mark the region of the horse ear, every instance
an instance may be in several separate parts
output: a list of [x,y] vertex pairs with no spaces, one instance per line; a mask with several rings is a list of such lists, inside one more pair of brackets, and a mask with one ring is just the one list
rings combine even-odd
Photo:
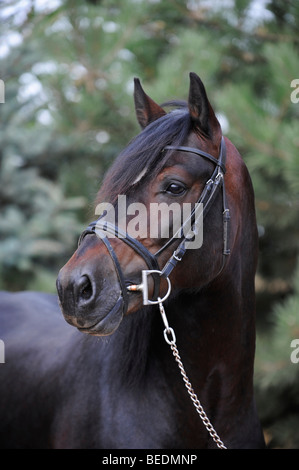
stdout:
[[167,113],[145,93],[138,78],[134,78],[134,94],[135,108],[137,119],[142,129],[144,129],[147,125],[161,117]]
[[194,73],[190,73],[190,82],[189,97],[188,102],[189,112],[194,123],[198,129],[209,137],[214,139],[221,138],[222,133],[220,124],[207,97],[206,91],[204,86],[200,78]]

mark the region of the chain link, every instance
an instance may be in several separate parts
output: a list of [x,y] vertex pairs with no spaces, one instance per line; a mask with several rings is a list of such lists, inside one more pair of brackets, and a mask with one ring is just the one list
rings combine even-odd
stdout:
[[210,421],[203,408],[197,396],[187,375],[185,370],[177,347],[176,342],[175,334],[173,329],[169,327],[164,307],[160,298],[158,298],[159,302],[159,307],[163,322],[165,327],[164,331],[164,335],[165,341],[169,344],[182,376],[184,383],[192,402],[204,425],[212,438],[217,445],[218,448],[223,449],[228,449],[221,440]]

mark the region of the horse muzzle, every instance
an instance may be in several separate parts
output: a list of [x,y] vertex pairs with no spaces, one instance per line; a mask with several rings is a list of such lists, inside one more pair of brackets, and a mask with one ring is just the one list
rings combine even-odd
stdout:
[[77,327],[80,331],[94,335],[110,335],[117,329],[126,311],[126,307],[121,288],[113,267],[107,259],[103,260],[99,267],[96,263],[91,251],[89,258],[84,260],[85,253],[80,253],[76,252],[66,265],[60,271],[56,283],[59,300],[62,312],[66,321],[73,326]]

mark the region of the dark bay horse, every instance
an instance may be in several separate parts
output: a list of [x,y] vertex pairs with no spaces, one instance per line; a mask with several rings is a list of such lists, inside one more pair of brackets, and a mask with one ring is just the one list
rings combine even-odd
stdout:
[[[38,293],[0,293],[0,336],[5,346],[5,364],[0,364],[0,446],[6,448],[198,449],[217,447],[191,401],[171,348],[176,343],[186,372],[210,422],[226,448],[263,448],[264,439],[256,411],[253,393],[253,370],[255,346],[255,302],[254,281],[257,259],[257,233],[252,185],[246,166],[232,143],[222,136],[221,128],[198,75],[191,73],[188,103],[174,102],[160,106],[144,93],[139,81],[135,80],[135,109],[142,131],[119,156],[110,169],[98,194],[97,203],[115,209],[116,221],[108,222],[108,210],[101,211],[99,220],[91,224],[81,237],[78,249],[59,273],[57,284],[60,306],[55,296]],[[174,215],[159,212],[153,219],[150,210],[161,204],[190,207],[190,230],[183,233],[179,216],[179,233],[174,236]],[[201,228],[203,236],[199,247],[190,248]],[[160,224],[154,237],[149,229],[154,219]],[[132,207],[145,210],[138,223]],[[130,223],[135,225],[136,238],[128,234]],[[119,195],[126,211],[120,218]],[[169,328],[159,314],[166,310]],[[169,224],[173,230],[169,235],[165,231]],[[194,208],[203,207],[199,217]]]

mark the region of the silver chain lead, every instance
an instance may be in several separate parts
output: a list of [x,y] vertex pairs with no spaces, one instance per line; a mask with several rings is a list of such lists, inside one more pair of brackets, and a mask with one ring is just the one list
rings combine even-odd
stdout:
[[221,440],[210,421],[203,408],[197,396],[194,391],[191,383],[187,375],[182,362],[176,343],[176,339],[174,331],[171,327],[170,329],[168,322],[163,304],[160,298],[158,298],[160,311],[165,328],[164,331],[164,336],[165,340],[170,346],[183,378],[184,383],[192,402],[204,425],[212,438],[217,445],[218,448],[223,449],[227,449]]

